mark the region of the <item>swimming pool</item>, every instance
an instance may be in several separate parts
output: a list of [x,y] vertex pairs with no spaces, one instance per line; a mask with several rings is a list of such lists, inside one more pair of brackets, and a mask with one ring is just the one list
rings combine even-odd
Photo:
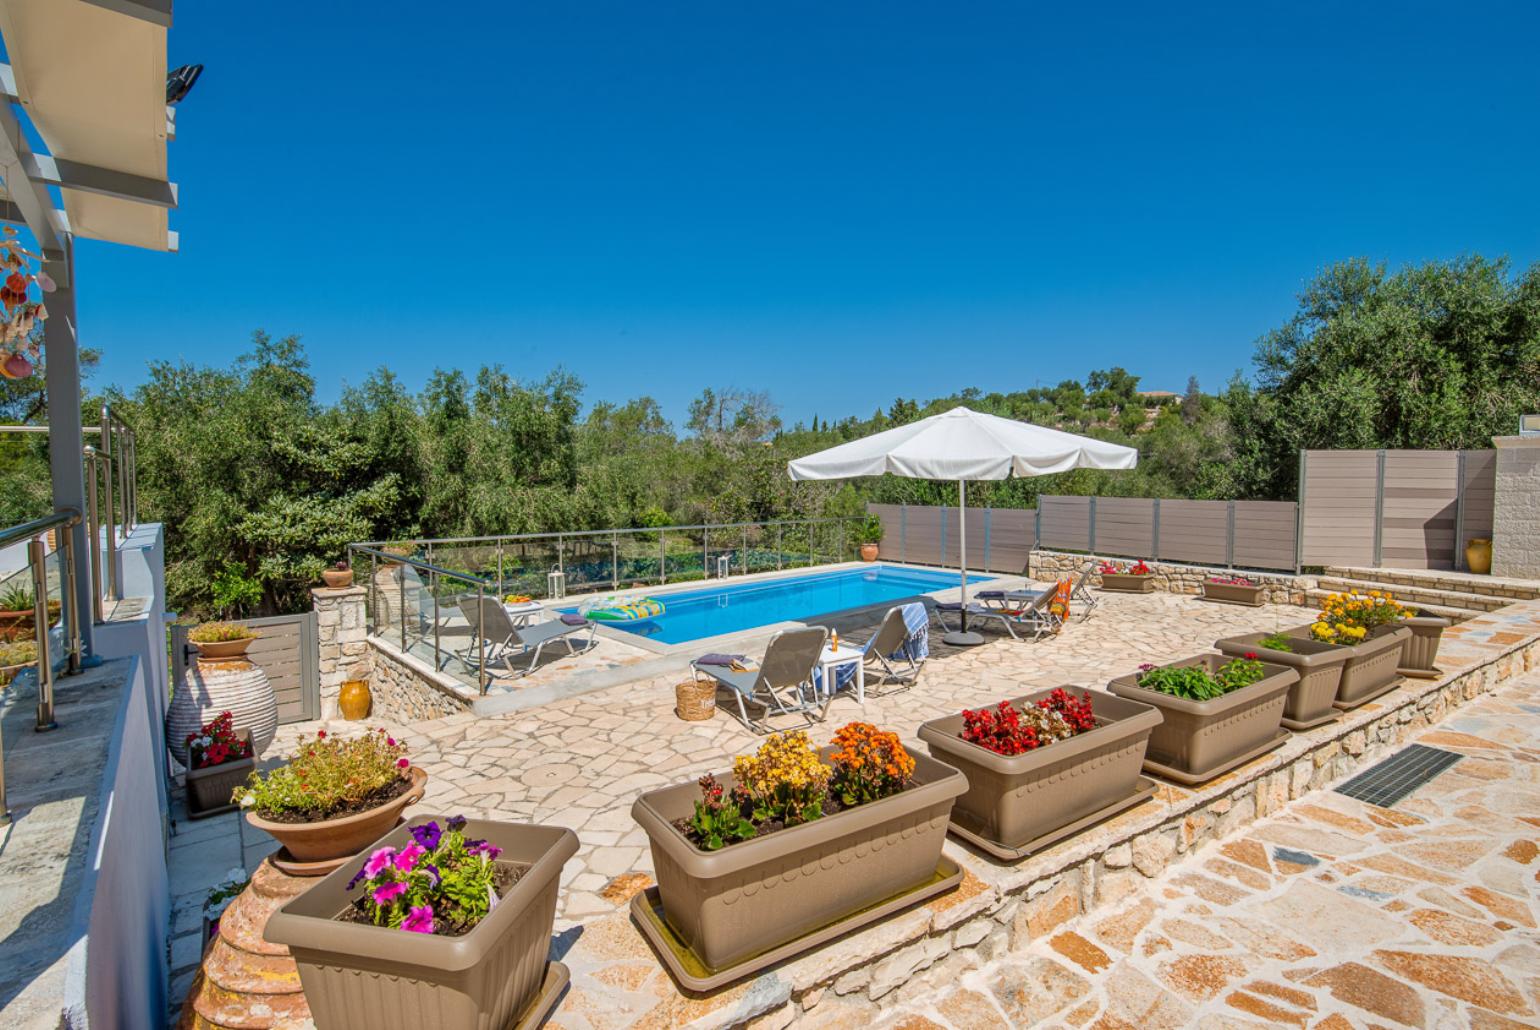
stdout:
[[[637,622],[610,622],[603,625],[665,644],[677,644],[787,621],[801,621],[841,611],[879,604],[957,586],[961,580],[958,574],[879,565],[871,567],[747,582],[733,582],[705,589],[655,594],[667,606],[663,616]],[[969,575],[970,584],[995,578],[987,575]]]

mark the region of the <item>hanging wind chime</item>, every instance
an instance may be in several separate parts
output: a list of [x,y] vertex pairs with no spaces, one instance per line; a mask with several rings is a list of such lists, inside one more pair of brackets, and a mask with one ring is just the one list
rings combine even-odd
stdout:
[[32,376],[40,363],[42,343],[33,333],[48,316],[43,302],[31,300],[30,287],[35,283],[41,293],[52,293],[57,287],[51,277],[40,269],[34,272],[32,262],[40,262],[41,258],[24,248],[14,227],[6,226],[0,242],[0,272],[5,275],[0,287],[0,375],[10,379],[23,379]]

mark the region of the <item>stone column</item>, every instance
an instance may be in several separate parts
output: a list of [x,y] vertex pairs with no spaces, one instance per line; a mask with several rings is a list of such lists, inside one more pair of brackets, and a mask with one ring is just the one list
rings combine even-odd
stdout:
[[1540,579],[1540,437],[1508,436],[1493,438],[1496,451],[1495,491],[1493,518],[1493,554],[1492,573],[1496,576],[1527,579]]
[[338,589],[312,588],[313,607],[317,614],[319,653],[319,687],[322,719],[339,718],[338,699],[341,684],[349,680],[370,678],[372,665],[366,639],[367,633],[365,613],[367,590],[362,585]]

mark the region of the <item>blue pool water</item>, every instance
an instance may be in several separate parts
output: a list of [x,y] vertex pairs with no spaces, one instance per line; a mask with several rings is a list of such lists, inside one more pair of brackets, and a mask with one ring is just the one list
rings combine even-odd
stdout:
[[[802,621],[845,610],[889,602],[959,585],[960,577],[955,573],[880,566],[744,583],[733,583],[697,590],[658,593],[657,598],[667,606],[664,614],[654,619],[605,625],[667,644],[682,643],[786,621]],[[986,575],[969,575],[970,584],[994,578]]]

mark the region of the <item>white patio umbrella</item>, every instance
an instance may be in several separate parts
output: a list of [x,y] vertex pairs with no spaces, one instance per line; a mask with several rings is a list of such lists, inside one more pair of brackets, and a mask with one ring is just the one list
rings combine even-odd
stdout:
[[1040,476],[1078,468],[1131,469],[1137,464],[1136,449],[983,413],[961,407],[791,461],[787,468],[793,481],[826,480],[893,474],[918,479],[957,480],[959,493],[959,538],[962,597],[962,630],[944,635],[948,644],[967,645],[982,643],[981,635],[967,631],[966,481],[1002,480],[1012,476]]

